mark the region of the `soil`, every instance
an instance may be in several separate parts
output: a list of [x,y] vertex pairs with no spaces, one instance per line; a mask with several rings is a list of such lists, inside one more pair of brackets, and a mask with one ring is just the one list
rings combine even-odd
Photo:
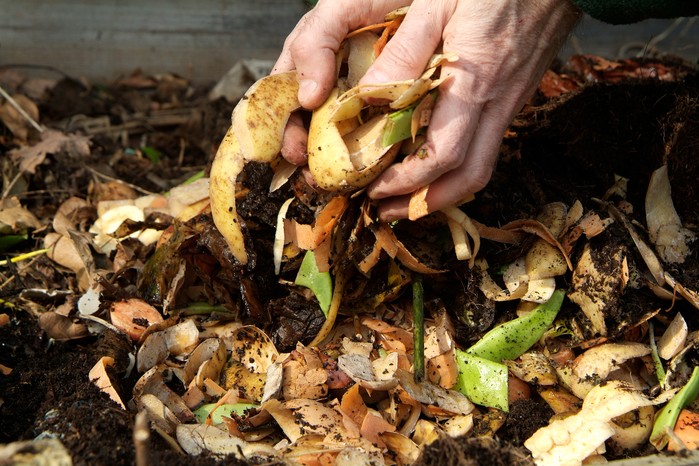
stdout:
[[[570,205],[578,199],[587,208],[597,208],[594,198],[601,198],[619,175],[629,179],[627,199],[634,208],[633,217],[642,221],[645,193],[651,172],[667,160],[675,207],[687,228],[699,231],[699,156],[699,76],[691,72],[683,79],[668,81],[652,78],[584,83],[578,90],[549,98],[540,93],[513,123],[491,183],[463,210],[483,224],[498,226],[516,219],[534,217],[542,204],[558,200]],[[53,341],[46,336],[31,313],[13,303],[25,288],[60,289],[64,284],[52,282],[56,277],[36,275],[29,280],[2,285],[2,312],[9,315],[10,323],[0,327],[0,364],[12,369],[10,375],[0,375],[0,444],[58,435],[76,465],[127,465],[136,463],[133,436],[135,407],[123,411],[88,380],[87,373],[102,355],[115,355],[115,361],[127,361],[134,344],[123,335],[107,331],[98,336],[69,341]],[[187,97],[197,117],[182,124],[148,130],[149,143],[165,155],[157,164],[147,158],[123,157],[111,166],[113,176],[148,191],[167,190],[210,162],[215,146],[225,132],[232,104],[221,101],[207,103],[202,89]],[[425,465],[532,464],[521,443],[536,429],[547,424],[551,414],[540,400],[515,403],[502,428],[492,438],[440,439],[425,450],[419,463]],[[99,134],[93,138],[92,160],[61,158],[39,167],[24,199],[39,218],[50,216],[60,202],[70,195],[90,196],[95,183],[88,166],[105,166],[104,159],[117,153],[115,139]],[[106,114],[116,124],[120,115],[132,113],[159,99],[157,86],[145,96],[135,89],[86,87],[77,81],[64,79],[43,102],[41,110],[46,120],[67,125],[74,112],[93,117]],[[460,341],[471,342],[511,310],[506,307],[496,309],[481,299],[468,301],[475,315],[457,312]],[[620,335],[644,314],[663,305],[646,290],[628,294],[619,309],[607,315],[609,327]],[[235,458],[193,457],[179,454],[154,432],[148,445],[151,464],[183,465],[236,464]],[[699,289],[699,247],[676,272],[678,280],[691,289]],[[483,252],[494,269],[512,259],[520,251],[485,242]],[[137,376],[124,377],[127,369],[120,362],[110,370],[118,392],[128,399]],[[275,339],[290,345],[303,338],[304,329],[290,333],[284,324],[271,324],[280,332]],[[464,297],[443,297],[455,309],[465,309]],[[426,290],[427,299],[443,290],[438,282]],[[317,309],[306,310],[309,314],[297,320],[317,320]],[[464,289],[472,288],[467,273],[461,280]],[[317,321],[304,331],[316,332],[321,322]],[[295,319],[279,310],[277,319]],[[185,96],[179,88],[167,96]],[[687,302],[678,302],[679,309],[689,309]]]

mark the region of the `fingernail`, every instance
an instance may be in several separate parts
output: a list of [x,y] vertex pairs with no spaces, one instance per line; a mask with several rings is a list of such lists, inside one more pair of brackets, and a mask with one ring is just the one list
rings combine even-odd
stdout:
[[299,99],[302,103],[306,102],[312,98],[313,94],[315,94],[317,87],[318,89],[318,85],[315,81],[308,79],[302,79],[299,84],[299,91],[298,95]]
[[391,80],[387,74],[380,70],[371,70],[365,74],[360,80],[360,84],[376,84],[390,82]]

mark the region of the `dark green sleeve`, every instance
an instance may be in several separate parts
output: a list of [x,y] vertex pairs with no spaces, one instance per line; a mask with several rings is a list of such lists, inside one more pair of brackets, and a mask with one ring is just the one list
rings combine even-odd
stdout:
[[694,16],[699,15],[699,0],[572,0],[575,4],[592,17],[610,24],[627,24],[651,18],[675,18],[685,16]]

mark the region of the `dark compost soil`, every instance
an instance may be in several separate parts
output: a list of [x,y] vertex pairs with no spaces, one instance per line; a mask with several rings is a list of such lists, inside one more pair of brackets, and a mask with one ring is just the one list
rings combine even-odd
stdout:
[[[699,216],[699,77],[691,72],[683,80],[663,81],[654,77],[585,83],[578,90],[553,97],[538,95],[513,123],[491,183],[465,209],[471,217],[486,225],[499,225],[515,219],[534,216],[542,204],[561,200],[569,205],[578,200],[589,207],[613,185],[615,174],[629,179],[627,199],[636,209],[633,217],[642,219],[645,193],[651,172],[667,160],[675,207],[686,226],[697,231]],[[99,336],[64,342],[49,340],[30,313],[10,303],[25,288],[57,289],[50,276],[37,276],[30,282],[8,284],[0,290],[3,312],[10,316],[10,323],[0,328],[0,364],[12,369],[10,375],[0,375],[0,443],[34,439],[38,436],[58,436],[77,465],[128,465],[136,462],[133,439],[134,409],[123,411],[88,380],[88,372],[102,355],[113,355],[117,364],[110,369],[118,392],[128,399],[137,376],[126,377],[126,354],[133,350],[130,340],[108,330]],[[211,103],[187,95],[197,105],[196,118],[170,127],[150,128],[150,143],[166,156],[156,164],[146,158],[123,157],[109,169],[114,177],[155,192],[167,189],[190,175],[193,167],[205,167],[227,127],[231,104],[220,101]],[[522,442],[551,418],[545,404],[533,401],[516,405],[494,438],[445,439],[429,446],[420,462],[427,465],[530,464]],[[116,87],[99,90],[68,79],[61,81],[43,102],[42,112],[46,120],[68,125],[75,113],[91,116],[106,115],[114,121],[124,114],[147,110],[154,96]],[[40,166],[25,199],[40,218],[48,215],[67,195],[88,195],[92,175],[87,166],[106,166],[104,159],[115,152],[115,140],[103,134],[94,137],[93,160],[53,159],[50,165]],[[192,458],[177,453],[156,434],[151,434],[150,453],[152,464],[180,465],[235,464],[234,458],[223,461],[204,455]],[[646,292],[629,297],[628,306],[609,318],[621,328],[628,317],[659,306],[655,298]],[[687,287],[699,289],[699,247],[675,273]],[[493,319],[487,307],[469,323],[462,321],[461,338],[466,342],[483,333]],[[493,267],[505,263],[518,252],[485,244],[484,251]],[[183,140],[186,146],[184,159],[178,157]]]

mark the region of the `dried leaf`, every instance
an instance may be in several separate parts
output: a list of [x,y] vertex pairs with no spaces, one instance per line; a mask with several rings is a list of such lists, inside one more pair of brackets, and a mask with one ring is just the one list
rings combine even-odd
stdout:
[[33,213],[21,206],[19,199],[15,197],[11,197],[0,200],[0,234],[7,234],[20,233],[28,228],[35,229],[41,228],[42,224]]
[[92,279],[94,272],[94,264],[87,241],[84,237],[75,234],[68,237],[55,233],[49,233],[44,239],[44,246],[47,250],[47,256],[57,263],[67,268],[76,274],[79,286],[82,291],[87,290],[92,284]]
[[[26,143],[30,130],[33,126],[9,101],[0,106],[0,120],[21,143]],[[17,94],[12,96],[15,102],[36,122],[39,118],[39,111],[37,105],[25,95]]]
[[328,381],[328,374],[323,365],[315,349],[305,347],[299,343],[296,350],[292,354],[283,364],[283,393],[284,399],[288,400],[300,398],[313,399],[320,399],[326,397],[328,390],[327,379]]
[[[388,363],[390,369],[379,378],[379,377],[372,362],[369,358],[359,354],[347,354],[341,355],[338,359],[338,366],[342,370],[353,380],[361,386],[371,390],[389,390],[398,384],[398,380],[393,375],[397,369],[398,357],[398,353],[391,351]],[[389,358],[388,354],[385,358]]]
[[18,163],[21,171],[30,174],[35,174],[37,167],[42,164],[48,154],[57,154],[61,152],[68,152],[79,157],[85,157],[90,154],[89,143],[89,138],[77,135],[67,135],[59,131],[53,130],[46,130],[41,133],[41,142],[34,145],[20,149],[13,149],[9,154],[15,163]]
[[424,404],[431,405],[435,405],[451,413],[458,414],[468,414],[474,409],[474,405],[462,394],[453,390],[448,390],[428,382],[416,383],[413,379],[413,375],[405,370],[399,369],[396,374],[401,386],[409,394],[411,398]]

